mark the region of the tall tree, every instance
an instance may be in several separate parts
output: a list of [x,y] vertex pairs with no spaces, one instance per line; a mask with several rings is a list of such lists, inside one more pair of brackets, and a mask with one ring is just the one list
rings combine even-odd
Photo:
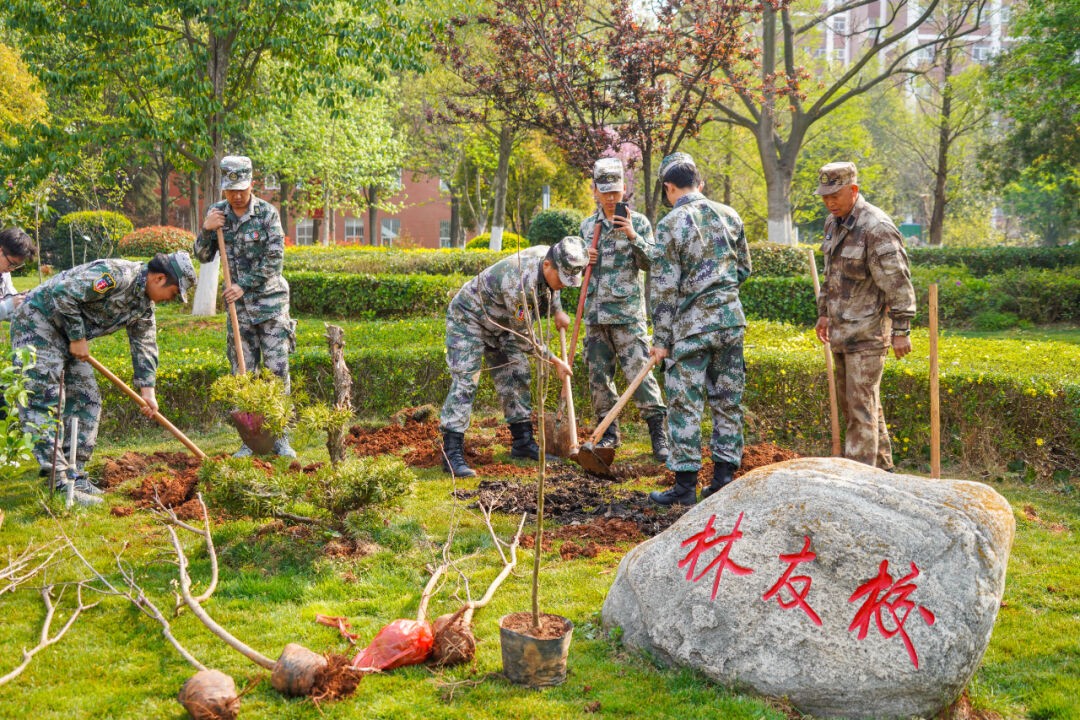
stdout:
[[[618,154],[628,143],[638,148],[644,176],[652,183],[645,188],[645,211],[653,219],[658,211],[661,185],[653,179],[654,164],[698,131],[703,110],[724,92],[724,70],[731,84],[740,84],[737,62],[747,56],[747,33],[755,17],[755,4],[741,0],[656,0],[649,12],[635,13],[636,2],[625,0],[597,3],[586,0],[492,0],[490,12],[460,20],[458,28],[436,47],[465,85],[466,94],[490,104],[507,118],[548,133],[567,153],[572,164],[584,171],[600,156]],[[460,39],[461,30],[480,27],[489,41],[481,48]]]
[[[765,4],[753,62],[757,69],[755,82],[741,82],[746,74],[729,77],[736,94],[713,101],[720,118],[750,130],[755,136],[767,184],[769,240],[780,243],[793,244],[791,191],[797,160],[811,127],[832,114],[847,102],[891,78],[916,75],[926,69],[913,61],[921,54],[976,31],[981,21],[985,0],[894,0],[875,4],[860,0],[846,0],[824,4],[815,0],[776,6]],[[825,46],[830,37],[844,40],[845,57],[834,60],[834,48]],[[815,54],[823,50],[825,60],[814,62]],[[866,10],[877,7],[876,18]],[[918,30],[934,31],[923,35]]]
[[1003,143],[987,150],[985,161],[994,184],[1004,192],[1007,205],[1037,229],[1044,244],[1053,245],[1074,239],[1080,229],[1080,59],[1080,26],[1074,0],[1028,0],[1026,8],[1016,17],[1012,35],[1023,39],[998,59],[992,70],[990,97],[996,109],[1003,113],[1007,121]]

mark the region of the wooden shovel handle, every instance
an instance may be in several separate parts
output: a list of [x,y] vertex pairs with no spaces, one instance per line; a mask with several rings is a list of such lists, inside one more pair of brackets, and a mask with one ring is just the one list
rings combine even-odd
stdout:
[[608,413],[594,431],[588,442],[595,445],[600,439],[605,431],[617,417],[628,402],[633,393],[644,380],[646,376],[650,373],[657,363],[656,359],[650,356],[650,360],[633,380],[618,400],[614,407]]
[[[87,359],[92,366],[141,407],[146,407],[147,403],[141,396],[92,356]],[[181,431],[177,428],[167,419],[156,410],[152,417],[172,434],[194,454],[201,459],[206,459],[206,454],[202,451]]]
[[[232,331],[239,374],[246,374],[246,365],[240,333],[238,318],[234,302],[227,301],[227,308]],[[232,284],[231,275],[227,258],[225,243],[222,229],[218,227],[217,232],[218,251],[224,286],[226,289]]]
[[[839,458],[842,454],[840,439],[840,433],[837,392],[833,364],[833,359],[830,345],[826,342],[823,346],[826,364],[830,411],[831,447],[833,456]],[[808,249],[809,259],[815,294],[815,304],[820,291],[819,280],[815,257],[812,249]]]
[[[575,355],[580,326],[586,300],[587,290],[591,277],[593,266],[590,262],[586,267],[583,276],[575,318],[571,341],[568,354],[564,353],[564,359],[572,365]],[[598,246],[598,242],[601,230],[601,223],[597,222],[594,228],[591,249],[595,250]]]
[[[573,397],[572,396],[572,383],[569,375],[563,381],[563,393],[566,406],[566,411],[568,415],[568,423],[569,433],[572,439],[572,443],[575,448],[578,444],[576,420]],[[559,330],[561,350],[564,362],[568,362],[567,357],[566,330],[562,328]]]

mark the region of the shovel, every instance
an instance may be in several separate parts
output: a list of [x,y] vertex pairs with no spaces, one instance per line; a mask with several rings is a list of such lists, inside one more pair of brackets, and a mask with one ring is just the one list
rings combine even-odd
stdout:
[[612,477],[611,468],[614,459],[615,449],[606,447],[596,447],[596,443],[600,440],[606,430],[622,411],[632,395],[657,363],[656,359],[650,357],[649,361],[634,379],[620,397],[615,405],[603,419],[585,444],[581,446],[576,455],[571,458],[588,471],[604,477]]
[[[578,448],[576,419],[572,394],[571,380],[569,376],[563,380],[563,390],[557,413],[554,417],[549,415],[545,417],[545,436],[553,438],[551,453],[559,457],[567,458],[572,457]],[[565,329],[560,329],[560,340],[563,360],[566,361],[567,354]]]
[[[92,366],[141,407],[146,407],[146,401],[130,387],[92,356],[87,359]],[[181,431],[158,412],[154,412],[152,418],[164,427],[200,459],[206,459],[206,454],[202,451]],[[74,438],[72,443],[74,447]]]

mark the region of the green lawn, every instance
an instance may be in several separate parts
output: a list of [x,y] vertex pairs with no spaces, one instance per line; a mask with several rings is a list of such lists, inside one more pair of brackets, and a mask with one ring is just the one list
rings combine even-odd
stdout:
[[[576,625],[567,684],[541,692],[518,689],[496,676],[500,668],[497,620],[503,613],[528,609],[531,551],[521,551],[519,570],[477,617],[478,655],[473,666],[440,671],[412,667],[365,678],[354,698],[317,709],[310,702],[280,698],[257,668],[210,636],[188,612],[173,620],[176,635],[202,662],[230,673],[241,687],[263,678],[244,699],[242,718],[543,718],[606,717],[780,719],[785,714],[762,700],[730,692],[689,671],[663,669],[623,649],[599,629],[599,611],[621,555],[607,552],[592,560],[563,561],[554,550],[544,556],[542,607],[570,617]],[[458,524],[454,546],[460,556],[481,548],[489,551],[462,566],[471,574],[472,592],[478,596],[499,568],[482,524],[473,512],[450,499],[451,481],[436,470],[426,470],[401,506],[371,527],[379,551],[361,558],[339,559],[322,556],[323,536],[300,539],[279,533],[255,534],[260,523],[241,518],[217,523],[214,534],[222,564],[222,581],[207,610],[239,637],[273,658],[287,642],[296,641],[317,651],[353,652],[334,632],[313,622],[316,613],[347,616],[364,641],[391,619],[415,616],[420,591],[451,524]],[[1080,691],[1080,506],[1059,494],[1022,485],[994,483],[1016,508],[1017,528],[1005,598],[989,649],[969,691],[976,706],[1007,718],[1074,718]],[[108,598],[78,621],[68,637],[38,656],[24,675],[0,690],[2,717],[181,718],[183,714],[173,697],[191,670],[161,637],[158,626],[115,598]],[[170,608],[173,575],[164,530],[146,513],[117,518],[98,508],[64,515],[59,519],[101,570],[116,578],[114,553],[121,552],[148,594],[164,608]],[[43,513],[33,477],[0,487],[0,504],[7,516],[0,531],[3,545],[12,549],[53,536],[53,522]],[[43,610],[35,592],[26,589],[0,597],[0,676],[16,663],[20,648],[34,644]],[[123,450],[178,449],[155,434],[101,447],[96,462]],[[227,451],[237,443],[231,430],[194,438],[210,454]],[[196,581],[209,577],[205,552],[190,538],[188,546]],[[451,582],[433,603],[432,616],[455,609],[451,594],[462,589]],[[619,456],[628,459],[646,449],[644,436],[632,434],[632,442]],[[316,443],[300,448],[303,461],[325,459],[325,449]],[[515,519],[501,515],[497,530],[507,535]],[[52,582],[72,578],[67,565],[53,572]],[[121,494],[112,494],[108,506],[129,504]],[[632,487],[649,488],[648,478]]]

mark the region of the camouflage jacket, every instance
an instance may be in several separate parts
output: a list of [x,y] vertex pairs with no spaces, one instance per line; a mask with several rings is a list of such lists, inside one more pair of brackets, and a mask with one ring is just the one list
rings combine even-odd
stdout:
[[597,245],[598,259],[591,273],[584,316],[586,324],[627,324],[643,321],[645,317],[644,295],[641,272],[649,270],[651,257],[656,250],[651,225],[646,217],[636,212],[631,212],[631,223],[637,236],[632,241],[621,231],[614,228],[613,222],[603,217],[600,210],[583,220],[580,227],[581,236],[590,248],[597,221],[602,225]]
[[882,351],[888,347],[892,329],[907,330],[915,313],[915,296],[902,237],[886,214],[859,195],[850,214],[842,222],[832,215],[825,222],[825,239],[821,248],[825,261],[824,281],[817,299],[818,317],[828,317],[831,348],[837,352]]
[[[284,236],[278,212],[271,204],[252,195],[252,203],[247,213],[238,218],[226,200],[210,206],[225,213],[224,235],[231,280],[243,288],[245,294],[236,304],[240,323],[259,324],[289,311],[289,287],[282,274],[284,251]],[[202,262],[212,261],[217,255],[217,232],[202,231],[196,239],[192,253]]]
[[123,327],[127,329],[136,386],[151,387],[155,385],[158,356],[154,302],[146,295],[147,264],[119,259],[101,259],[63,271],[32,290],[27,297],[26,304],[44,316],[69,342],[84,339],[89,340],[113,333]]
[[682,196],[657,226],[657,255],[652,264],[650,284],[650,300],[653,312],[654,346],[671,350],[676,341],[698,334],[725,328],[745,326],[746,322],[739,296],[739,286],[751,273],[751,260],[742,222],[736,211],[695,192]]
[[[507,328],[526,337],[529,333],[528,318],[530,312],[534,320],[547,318],[550,309],[552,315],[562,309],[558,293],[549,287],[542,272],[542,264],[549,250],[548,246],[534,246],[507,257],[482,271],[463,286],[452,300],[448,321],[453,321],[455,313],[461,313],[478,322],[494,335],[505,333]],[[514,334],[513,339],[525,353],[531,349],[530,344]],[[545,357],[552,356],[546,347],[540,350]],[[522,299],[524,289],[528,305]]]

